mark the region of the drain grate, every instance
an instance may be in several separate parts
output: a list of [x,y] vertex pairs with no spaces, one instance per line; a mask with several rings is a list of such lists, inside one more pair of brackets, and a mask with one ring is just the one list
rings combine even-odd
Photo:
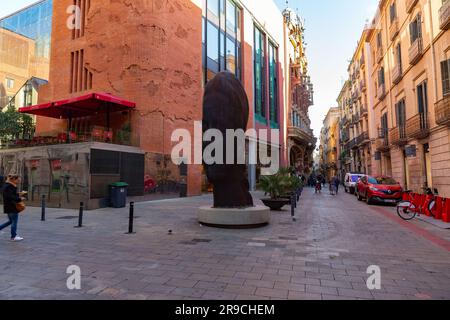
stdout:
[[65,216],[56,218],[58,220],[69,220],[78,219],[78,216]]

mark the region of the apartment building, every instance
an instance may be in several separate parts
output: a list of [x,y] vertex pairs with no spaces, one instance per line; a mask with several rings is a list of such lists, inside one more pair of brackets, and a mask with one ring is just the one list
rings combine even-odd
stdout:
[[337,108],[330,108],[323,122],[323,127],[321,131],[321,140],[319,149],[320,157],[320,168],[325,178],[330,181],[332,177],[339,175],[338,161],[340,152],[340,109],[336,107]]
[[[449,77],[450,55],[450,0],[382,0],[379,4],[378,11],[371,24],[364,30],[351,64],[349,73],[351,85],[345,86],[338,100],[340,104],[342,122],[347,121],[348,111],[343,104],[349,91],[354,93],[353,80],[355,72],[366,73],[366,93],[360,98],[360,107],[367,103],[367,118],[361,110],[355,117],[360,126],[354,124],[353,137],[364,135],[359,140],[364,144],[350,143],[350,147],[357,151],[351,167],[341,166],[344,170],[354,170],[374,175],[384,175],[393,176],[407,189],[422,192],[424,187],[437,188],[442,196],[450,196],[450,112],[449,95],[450,81]],[[358,56],[365,57],[365,69],[361,69],[361,63],[355,67]],[[359,165],[359,160],[363,160],[364,165]],[[350,140],[353,133],[350,129]],[[367,142],[366,133],[370,136]]]

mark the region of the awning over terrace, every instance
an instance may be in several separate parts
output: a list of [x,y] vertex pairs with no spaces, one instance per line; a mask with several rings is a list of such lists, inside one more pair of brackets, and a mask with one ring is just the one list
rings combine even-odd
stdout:
[[20,108],[18,112],[30,114],[44,117],[68,120],[67,131],[67,142],[71,143],[72,139],[71,136],[72,120],[75,119],[102,114],[106,114],[106,125],[109,132],[110,130],[110,114],[114,112],[128,111],[133,109],[137,106],[135,103],[122,99],[106,93],[93,93],[81,96],[49,103]]
[[54,102],[20,108],[18,112],[59,119],[69,119],[78,118],[100,114],[108,114],[112,112],[117,112],[130,110],[136,107],[135,103],[104,93],[92,93],[78,97]]

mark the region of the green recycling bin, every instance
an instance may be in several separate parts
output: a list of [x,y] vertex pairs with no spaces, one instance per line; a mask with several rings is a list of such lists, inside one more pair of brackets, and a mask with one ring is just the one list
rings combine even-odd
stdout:
[[117,182],[110,185],[110,203],[111,207],[116,208],[122,208],[126,207],[127,196],[128,184],[124,182]]

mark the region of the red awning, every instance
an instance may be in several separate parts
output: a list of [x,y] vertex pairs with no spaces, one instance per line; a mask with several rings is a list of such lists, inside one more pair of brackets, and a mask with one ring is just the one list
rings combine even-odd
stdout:
[[91,94],[69,99],[27,107],[20,108],[18,112],[59,119],[77,118],[104,113],[125,111],[136,108],[135,103],[104,93],[91,93]]

